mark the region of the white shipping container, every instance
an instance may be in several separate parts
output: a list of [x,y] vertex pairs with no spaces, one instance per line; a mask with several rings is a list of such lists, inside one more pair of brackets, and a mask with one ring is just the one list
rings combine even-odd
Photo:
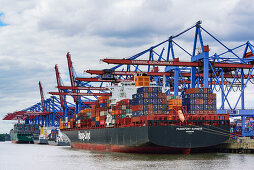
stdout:
[[106,115],[106,111],[101,111],[100,114],[100,116],[102,116]]
[[130,117],[128,118],[132,117],[132,113],[128,113],[127,115],[126,113],[126,117]]

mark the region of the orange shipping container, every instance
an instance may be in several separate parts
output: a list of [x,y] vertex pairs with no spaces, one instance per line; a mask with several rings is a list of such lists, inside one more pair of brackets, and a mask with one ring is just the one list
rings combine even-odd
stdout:
[[135,76],[134,81],[135,79],[135,86],[150,86],[150,77],[148,76]]
[[100,119],[101,118],[97,116],[96,119],[96,121],[99,121]]

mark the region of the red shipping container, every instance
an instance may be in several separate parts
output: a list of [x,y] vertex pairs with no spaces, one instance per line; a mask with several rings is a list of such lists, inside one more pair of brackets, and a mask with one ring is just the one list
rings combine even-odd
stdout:
[[133,105],[132,108],[133,111],[138,111],[139,107],[139,105]]
[[100,120],[105,120],[106,118],[106,116],[100,116]]
[[157,93],[159,99],[160,97],[161,99],[161,93]]
[[165,98],[162,99],[162,104],[167,104],[167,99]]
[[130,102],[130,100],[128,99],[123,99],[122,102],[124,103],[125,101],[125,104],[129,104]]
[[149,93],[153,92],[153,87],[148,87],[148,91]]
[[100,125],[104,125],[105,124],[105,120],[100,120]]
[[148,93],[144,93],[144,98],[148,98]]
[[124,118],[124,124],[127,124],[125,125],[131,124],[131,118]]
[[131,120],[132,118],[132,122],[139,122],[140,121],[140,117],[132,117]]
[[166,96],[167,98],[166,93],[161,93],[161,98],[166,98]]

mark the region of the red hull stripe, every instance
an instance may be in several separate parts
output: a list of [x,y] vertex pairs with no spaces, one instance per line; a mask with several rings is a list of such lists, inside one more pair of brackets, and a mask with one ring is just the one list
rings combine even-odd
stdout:
[[72,142],[71,147],[75,149],[79,149],[95,151],[100,151],[115,152],[134,153],[181,153],[188,154],[190,153],[190,149],[188,148],[180,148],[162,147],[143,146],[135,147],[134,147],[115,145],[109,145],[99,144],[81,143],[73,143]]

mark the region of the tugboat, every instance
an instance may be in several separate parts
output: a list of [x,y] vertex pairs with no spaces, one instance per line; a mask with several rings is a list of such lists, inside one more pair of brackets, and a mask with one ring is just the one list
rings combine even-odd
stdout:
[[34,144],[48,144],[48,140],[45,133],[44,132],[44,128],[45,127],[41,126],[39,131],[38,132],[33,134]]

